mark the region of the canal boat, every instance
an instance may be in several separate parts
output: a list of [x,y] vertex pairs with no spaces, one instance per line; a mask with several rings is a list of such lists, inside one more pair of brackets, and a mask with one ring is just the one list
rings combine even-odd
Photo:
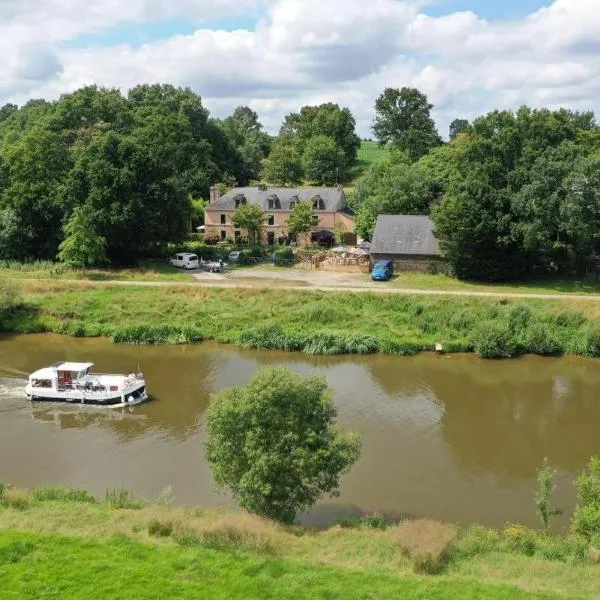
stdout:
[[144,377],[141,373],[119,374],[96,374],[91,372],[94,363],[81,363],[61,361],[32,373],[29,377],[25,391],[29,399],[33,401],[46,401],[75,403],[114,407],[138,404],[148,399]]

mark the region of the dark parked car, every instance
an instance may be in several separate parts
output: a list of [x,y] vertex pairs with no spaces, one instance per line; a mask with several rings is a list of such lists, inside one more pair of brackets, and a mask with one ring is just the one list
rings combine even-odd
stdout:
[[371,276],[374,281],[387,281],[392,277],[394,270],[393,260],[383,260],[385,261],[380,261],[375,264],[371,273]]

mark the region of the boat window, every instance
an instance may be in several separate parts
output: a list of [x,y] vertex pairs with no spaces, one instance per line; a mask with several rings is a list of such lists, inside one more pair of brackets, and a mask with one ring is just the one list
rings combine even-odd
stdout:
[[51,388],[52,384],[51,380],[45,379],[34,379],[32,382],[33,387],[44,388]]

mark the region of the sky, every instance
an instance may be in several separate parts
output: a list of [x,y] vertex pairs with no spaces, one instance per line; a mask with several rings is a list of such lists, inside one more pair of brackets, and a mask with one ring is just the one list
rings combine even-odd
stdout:
[[269,133],[276,133],[285,115],[299,110],[301,106],[333,101],[352,109],[360,136],[369,138],[376,97],[387,87],[416,87],[428,94],[441,135],[447,136],[449,122],[456,118],[470,119],[493,109],[514,109],[524,105],[600,111],[600,0],[126,0],[0,0],[0,105],[10,101],[21,105],[31,98],[53,99],[90,83],[126,91],[137,84],[158,82],[193,88],[214,117],[225,117],[241,104],[255,109]]

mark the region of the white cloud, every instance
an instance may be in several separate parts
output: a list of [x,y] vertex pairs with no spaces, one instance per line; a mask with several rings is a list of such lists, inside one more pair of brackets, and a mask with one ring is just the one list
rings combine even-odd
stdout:
[[[126,89],[138,83],[158,81],[190,86],[199,92],[216,115],[228,114],[238,104],[248,104],[258,111],[270,131],[276,131],[286,113],[298,110],[302,105],[332,100],[351,107],[360,124],[360,133],[368,136],[374,100],[385,87],[417,86],[427,93],[434,104],[442,133],[447,132],[447,122],[456,117],[472,117],[494,108],[514,108],[522,104],[559,106],[600,110],[600,15],[596,0],[559,0],[525,18],[506,22],[489,22],[468,11],[435,18],[422,14],[423,0],[314,0],[136,0],[1,0],[0,5],[0,52],[9,59],[0,63],[0,101],[23,101],[32,96],[53,97],[91,82]],[[197,23],[227,14],[257,14],[258,9],[264,11],[254,30],[216,31],[200,28],[192,35],[181,35],[135,47],[124,45],[108,48],[67,49],[60,44],[83,34],[125,23],[184,16]]]

